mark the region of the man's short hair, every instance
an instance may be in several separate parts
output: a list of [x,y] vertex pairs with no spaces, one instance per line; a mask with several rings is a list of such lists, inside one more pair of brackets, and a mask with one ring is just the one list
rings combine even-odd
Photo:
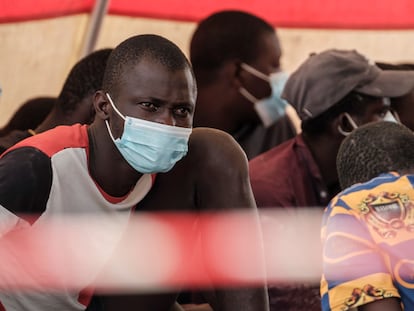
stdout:
[[58,103],[57,108],[62,110],[65,114],[70,113],[76,110],[78,104],[86,97],[94,93],[101,88],[105,69],[108,58],[112,50],[108,48],[95,51],[83,58],[77,63],[73,67],[68,75],[61,91],[58,97]]
[[340,183],[342,189],[347,188],[354,184],[365,182],[383,173],[387,173],[393,171],[403,174],[414,168],[414,133],[402,124],[383,121],[363,125],[355,130],[343,140],[337,155],[337,170]]
[[171,71],[182,70],[180,69],[188,68],[192,72],[191,66],[187,58],[177,45],[165,38],[157,35],[146,34],[144,35],[139,35],[128,38],[117,46],[111,54],[108,61],[103,80],[103,89],[115,96],[117,95],[119,83],[122,83],[122,78],[126,69],[128,68],[132,68],[144,59],[149,59],[164,66]]
[[275,29],[268,23],[262,19],[246,12],[233,10],[227,10],[215,13],[200,22],[192,37],[190,47],[190,59],[198,80],[199,80],[199,73],[203,72],[203,78],[208,82],[214,77],[214,73],[228,60],[238,59],[242,62],[250,63],[257,58],[260,48],[260,42],[264,33],[275,33]]

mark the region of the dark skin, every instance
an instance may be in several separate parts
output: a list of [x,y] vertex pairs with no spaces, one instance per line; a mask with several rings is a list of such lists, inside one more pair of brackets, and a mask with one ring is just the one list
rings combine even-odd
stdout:
[[90,124],[94,121],[95,111],[93,105],[93,98],[94,92],[86,96],[81,100],[77,104],[74,110],[66,113],[60,109],[55,106],[40,125],[33,130],[37,133],[40,133],[53,128],[60,125],[72,125],[76,123],[85,124]]
[[[248,123],[257,124],[261,122],[255,111],[253,104],[241,95],[239,90],[242,86],[258,99],[264,98],[270,95],[271,91],[269,83],[247,72],[240,67],[242,60],[235,58],[227,61],[218,69],[214,81],[208,84],[201,82],[198,86],[197,109],[194,120],[195,127],[210,127],[220,129],[228,133],[233,134]],[[274,33],[266,32],[261,37],[259,41],[257,58],[248,64],[266,75],[280,70],[280,63],[281,51],[278,39]],[[196,77],[202,81],[202,77]]]
[[[236,207],[254,209],[255,205],[251,191],[247,170],[247,161],[240,148],[230,136],[216,130],[203,128],[194,129],[189,145],[189,153],[183,160],[179,161],[169,173],[158,174],[153,188],[137,207],[137,211],[221,211],[232,209]],[[215,290],[204,293],[206,300],[217,310],[266,310],[267,300],[267,295],[264,289]],[[177,297],[179,290],[175,293],[155,295],[114,296],[106,300],[106,309],[111,310],[119,310],[121,305],[123,310],[133,310],[133,306],[140,306],[140,310],[167,310]],[[261,251],[253,245],[249,245],[249,251]],[[227,163],[232,163],[231,167]]]
[[[111,95],[112,99],[120,112],[124,115],[174,126],[191,127],[195,104],[195,85],[189,70],[183,71],[169,72],[162,66],[153,62],[143,60],[134,68],[126,71],[122,81],[118,86],[118,90],[114,91],[118,96]],[[124,121],[113,109],[104,91],[98,91],[95,95],[94,105],[97,112],[95,121],[91,126],[89,131],[92,142],[90,165],[91,174],[107,193],[113,196],[123,196],[129,192],[142,174],[134,170],[123,158],[110,138],[104,121],[107,120],[115,139],[122,135]],[[99,150],[99,156],[94,154],[94,150]],[[108,170],[108,163],[112,166],[113,170]],[[160,86],[154,89],[154,85]]]
[[409,128],[414,131],[414,88],[411,92],[401,97],[395,98],[391,98],[391,106],[394,111],[397,112],[400,122]]
[[[320,135],[311,136],[304,132],[303,137],[307,145],[310,149],[314,158],[317,163],[322,176],[330,191],[331,189],[330,198],[337,194],[340,190],[338,182],[338,177],[336,169],[336,156],[338,152],[340,144],[345,137],[338,130],[339,127],[348,132],[352,132],[353,128],[348,119],[342,113],[332,120],[327,131]],[[389,108],[386,103],[382,101],[382,98],[368,103],[366,108],[358,114],[355,113],[350,115],[355,122],[357,126],[372,122],[381,121],[384,117]]]
[[383,299],[372,302],[358,308],[359,311],[400,311],[402,310],[400,302],[398,298],[385,298],[387,299]]
[[31,130],[29,134],[27,130],[14,130],[8,133],[6,136],[0,137],[0,149],[3,151],[20,141],[29,136],[29,135],[38,134],[60,125],[72,125],[77,123],[84,124],[89,124],[93,122],[95,114],[95,111],[93,105],[93,93],[86,96],[77,104],[74,110],[66,113],[56,106],[60,104],[57,104],[53,107],[45,118],[36,128],[30,129],[34,131],[34,134]]
[[[201,128],[194,130],[190,138],[188,154],[173,167],[168,173],[158,174],[153,187],[145,198],[137,206],[137,211],[192,211],[225,210],[236,208],[246,208],[256,212],[256,208],[251,190],[248,176],[247,159],[238,145],[229,135],[217,130]],[[171,72],[157,62],[145,58],[134,67],[127,71],[117,89],[111,97],[122,114],[155,122],[176,126],[191,127],[194,110],[196,94],[194,80],[188,68]],[[90,174],[109,195],[122,196],[130,191],[142,174],[134,170],[122,157],[109,136],[104,121],[108,119],[114,138],[121,136],[124,122],[112,108],[104,92],[96,92],[95,99],[96,119],[90,128],[91,146],[90,160]],[[229,290],[211,290],[206,295],[207,301],[218,310],[268,310],[266,290],[264,286],[257,289]],[[176,310],[180,307],[175,303],[179,290],[171,293],[140,293],[128,295],[107,296],[103,299],[106,311],[117,310]],[[253,245],[251,251],[260,251],[255,249]]]

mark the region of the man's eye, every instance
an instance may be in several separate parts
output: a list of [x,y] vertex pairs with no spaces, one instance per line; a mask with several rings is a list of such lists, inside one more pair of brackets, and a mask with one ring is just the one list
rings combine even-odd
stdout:
[[384,110],[380,112],[379,115],[381,118],[384,118],[388,111],[389,110]]
[[189,109],[185,107],[181,107],[176,109],[175,108],[175,113],[180,116],[183,117],[185,117],[189,115],[190,113],[190,109]]
[[154,104],[150,102],[140,102],[139,105],[140,105],[146,109],[155,110],[159,109],[157,108],[159,107]]

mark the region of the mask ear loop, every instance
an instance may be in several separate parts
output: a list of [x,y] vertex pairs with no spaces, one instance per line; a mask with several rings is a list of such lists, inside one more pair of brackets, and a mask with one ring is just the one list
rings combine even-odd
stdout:
[[239,90],[240,93],[248,100],[252,103],[254,104],[259,100],[249,92],[243,87],[240,87]]
[[115,140],[113,136],[109,125],[108,120],[105,120],[105,124],[107,128],[109,134],[113,142],[115,142]]
[[[357,129],[358,127],[355,122],[350,115],[346,112],[345,111],[344,115],[353,128],[353,130]],[[351,131],[346,131],[343,129],[342,129],[341,125],[338,125],[337,129],[339,133],[346,137],[347,136],[348,136],[353,132]]]
[[[125,121],[126,119],[120,112],[116,107],[113,102],[109,94],[110,93],[105,93],[112,107],[119,116]],[[110,128],[108,120],[105,120],[105,124],[107,128],[109,134],[113,142],[115,142],[115,140],[112,134],[112,132]]]
[[347,131],[346,131],[342,129],[341,125],[338,125],[337,129],[339,133],[346,137],[347,136],[348,136],[352,133]]
[[241,68],[253,75],[265,81],[270,82],[270,77],[267,75],[258,70],[251,66],[245,63],[241,63]]
[[125,121],[126,119],[122,114],[117,108],[114,104],[109,94],[107,92],[106,95],[112,107],[123,120]]
[[397,122],[397,123],[401,124],[401,121],[399,115],[397,111],[393,109],[390,109],[390,113],[393,115]]
[[[241,63],[240,66],[242,69],[258,78],[270,83],[270,77],[249,65],[245,63]],[[260,100],[254,96],[248,91],[243,87],[239,87],[239,92],[248,100],[252,103],[255,104],[255,103]]]

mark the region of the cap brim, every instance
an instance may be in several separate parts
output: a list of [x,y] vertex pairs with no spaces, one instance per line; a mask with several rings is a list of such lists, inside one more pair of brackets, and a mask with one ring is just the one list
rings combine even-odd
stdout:
[[372,96],[377,97],[398,97],[403,96],[407,94],[414,89],[414,71],[388,70],[382,70],[379,74],[377,78],[370,83],[360,87],[353,89],[356,91],[363,94]]

